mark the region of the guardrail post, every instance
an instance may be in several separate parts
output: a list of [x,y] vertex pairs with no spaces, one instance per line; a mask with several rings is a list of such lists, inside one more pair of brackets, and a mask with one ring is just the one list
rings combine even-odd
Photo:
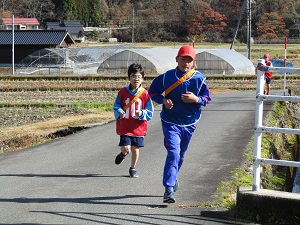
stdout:
[[258,64],[256,69],[257,75],[256,99],[256,103],[255,122],[254,143],[254,148],[253,169],[253,175],[252,190],[257,192],[260,188],[260,173],[261,169],[260,164],[257,158],[261,158],[261,150],[262,136],[262,132],[257,128],[262,127],[263,111],[263,101],[258,97],[262,95],[263,95],[264,89],[264,69],[265,64],[264,59],[258,59]]

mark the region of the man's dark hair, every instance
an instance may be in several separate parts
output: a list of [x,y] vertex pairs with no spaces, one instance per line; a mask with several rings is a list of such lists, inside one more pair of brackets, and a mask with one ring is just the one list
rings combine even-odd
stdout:
[[137,72],[141,72],[140,73],[144,79],[144,71],[141,65],[142,64],[134,63],[130,65],[128,69],[128,79],[132,73],[133,74]]

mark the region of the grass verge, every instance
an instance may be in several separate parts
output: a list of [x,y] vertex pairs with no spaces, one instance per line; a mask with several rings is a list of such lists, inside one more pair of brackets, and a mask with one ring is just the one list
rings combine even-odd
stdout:
[[[4,152],[15,151],[45,142],[49,141],[60,136],[60,132],[63,135],[70,133],[75,133],[77,130],[84,129],[89,126],[102,123],[106,123],[114,119],[112,114],[114,113],[110,112],[103,111],[100,113],[82,115],[66,116],[58,118],[51,119],[46,121],[33,123],[15,127],[11,127],[0,130],[0,138]],[[78,127],[75,130],[74,127]]]

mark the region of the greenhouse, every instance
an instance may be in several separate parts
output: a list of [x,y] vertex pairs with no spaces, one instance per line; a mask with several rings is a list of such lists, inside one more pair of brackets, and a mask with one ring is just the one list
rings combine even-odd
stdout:
[[139,63],[143,66],[144,70],[147,74],[159,74],[163,73],[168,70],[176,67],[176,62],[175,58],[178,50],[170,48],[164,47],[159,48],[133,48],[121,50],[115,54],[101,62],[100,70],[106,71],[110,74],[118,74],[126,72],[129,65],[133,63]]
[[197,57],[196,64],[198,69],[205,74],[221,74],[225,75],[240,74],[246,74],[255,75],[255,68],[252,62],[246,57],[240,53],[233,50],[227,49],[209,49],[203,50],[203,49],[197,52]]
[[[177,64],[175,58],[179,48],[160,47],[150,48],[135,48],[128,45],[116,45],[114,46],[92,47],[57,49],[46,49],[33,53],[22,61],[20,70],[26,70],[26,73],[32,73],[42,69],[55,67],[71,69],[73,74],[80,74],[121,75],[126,76],[128,66],[133,63],[138,63],[142,64],[146,74],[156,75],[161,74],[170,69],[175,68]],[[255,74],[255,69],[252,62],[243,55],[233,50],[225,49],[196,49],[197,58],[196,61],[196,68],[205,74],[221,74],[225,75],[240,74]]]
[[[131,49],[123,50],[115,54],[103,61],[101,67],[103,71],[113,70],[115,72],[108,72],[116,74],[124,72],[132,62],[136,62],[141,63],[147,73],[154,74],[160,74],[170,69],[175,68],[177,64],[175,59],[178,49],[172,48],[133,48]],[[255,74],[255,69],[253,63],[247,58],[241,54],[233,50],[227,49],[196,49],[197,56],[196,63],[196,68],[205,74],[221,74],[225,75],[240,74],[248,74],[252,75]]]

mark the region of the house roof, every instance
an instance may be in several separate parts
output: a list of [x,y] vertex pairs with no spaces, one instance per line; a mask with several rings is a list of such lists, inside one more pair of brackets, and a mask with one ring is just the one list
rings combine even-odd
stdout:
[[46,25],[48,30],[56,29],[59,30],[67,30],[71,35],[75,34],[77,35],[80,31],[83,32],[85,32],[84,31],[83,27],[79,20],[67,20],[62,23],[61,24],[57,22],[47,22]]
[[[75,43],[74,41],[68,32],[64,30],[15,30],[14,33],[14,41],[15,45],[61,45],[65,39],[67,43],[73,44]],[[12,31],[10,30],[0,30],[0,45],[11,45],[12,43]]]
[[[23,24],[30,25],[40,25],[40,24],[36,18],[14,18],[14,24],[17,25]],[[2,18],[3,24],[8,25],[12,25],[12,18]]]

